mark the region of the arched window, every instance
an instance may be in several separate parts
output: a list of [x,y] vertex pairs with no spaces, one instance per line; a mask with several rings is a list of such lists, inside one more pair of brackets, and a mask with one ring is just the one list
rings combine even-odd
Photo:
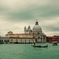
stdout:
[[38,38],[40,38],[39,36]]
[[39,36],[39,31],[38,34]]
[[34,33],[33,34],[34,36]]

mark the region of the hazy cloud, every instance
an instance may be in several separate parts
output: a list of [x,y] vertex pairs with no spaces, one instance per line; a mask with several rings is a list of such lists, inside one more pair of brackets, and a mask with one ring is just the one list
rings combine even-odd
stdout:
[[59,0],[54,1],[56,0],[0,0],[0,32],[3,36],[7,31],[11,30],[18,33],[23,32],[23,27],[26,26],[31,25],[32,28],[34,26],[33,22],[34,23],[37,18],[39,22],[41,27],[42,27],[43,31],[44,32],[48,35],[50,35],[59,34],[59,26],[58,28],[59,20]]

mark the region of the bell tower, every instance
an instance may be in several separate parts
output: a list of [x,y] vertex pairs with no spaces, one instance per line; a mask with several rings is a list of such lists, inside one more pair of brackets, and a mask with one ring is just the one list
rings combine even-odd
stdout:
[[24,32],[26,32],[26,25],[24,28]]

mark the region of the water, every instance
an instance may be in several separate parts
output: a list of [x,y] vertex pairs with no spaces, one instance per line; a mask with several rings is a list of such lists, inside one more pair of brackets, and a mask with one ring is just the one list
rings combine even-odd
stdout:
[[53,46],[50,44],[48,44],[48,48],[34,48],[33,49],[32,44],[0,44],[0,59],[59,59],[59,46]]

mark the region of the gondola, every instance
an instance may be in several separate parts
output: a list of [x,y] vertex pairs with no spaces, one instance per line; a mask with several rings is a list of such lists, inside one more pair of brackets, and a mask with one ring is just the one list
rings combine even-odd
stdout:
[[33,45],[33,47],[38,48],[47,48],[48,46],[49,45],[43,46],[39,45],[37,46]]

